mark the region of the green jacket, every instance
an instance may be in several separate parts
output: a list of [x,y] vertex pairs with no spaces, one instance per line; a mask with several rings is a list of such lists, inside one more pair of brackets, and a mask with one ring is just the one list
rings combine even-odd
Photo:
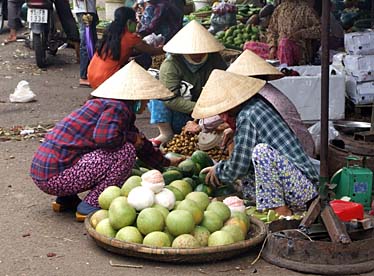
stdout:
[[[173,110],[189,114],[192,113],[195,103],[199,97],[203,87],[208,79],[209,76],[213,69],[217,69],[226,70],[227,65],[219,53],[210,53],[206,62],[198,71],[194,73],[190,71],[185,63],[182,55],[170,55],[162,64],[160,68],[160,81],[177,96],[169,100],[165,101],[165,105],[169,108]],[[179,95],[180,84],[182,80],[194,85],[191,91],[192,99],[188,101]]]

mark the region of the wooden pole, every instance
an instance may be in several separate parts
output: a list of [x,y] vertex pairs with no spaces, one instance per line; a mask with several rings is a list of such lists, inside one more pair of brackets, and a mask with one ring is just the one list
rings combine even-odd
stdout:
[[322,15],[321,38],[322,53],[321,64],[321,137],[320,160],[320,183],[322,188],[321,193],[325,195],[325,185],[328,181],[328,131],[329,109],[329,44],[330,22],[330,1],[322,1]]

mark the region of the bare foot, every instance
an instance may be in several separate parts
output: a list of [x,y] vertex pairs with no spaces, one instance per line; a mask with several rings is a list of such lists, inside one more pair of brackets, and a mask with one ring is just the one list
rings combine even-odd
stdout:
[[7,44],[17,41],[17,36],[10,36],[12,35],[8,36],[8,38],[4,40],[4,44]]
[[279,215],[287,216],[291,216],[292,215],[292,211],[286,206],[279,206],[281,207],[274,208],[274,211]]

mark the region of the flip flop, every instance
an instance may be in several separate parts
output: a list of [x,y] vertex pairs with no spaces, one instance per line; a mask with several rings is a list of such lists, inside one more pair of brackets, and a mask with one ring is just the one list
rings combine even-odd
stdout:
[[89,80],[81,79],[79,81],[79,86],[82,87],[91,87],[88,81]]
[[6,45],[17,41],[17,38],[13,40],[7,39],[6,38],[3,42],[5,46]]

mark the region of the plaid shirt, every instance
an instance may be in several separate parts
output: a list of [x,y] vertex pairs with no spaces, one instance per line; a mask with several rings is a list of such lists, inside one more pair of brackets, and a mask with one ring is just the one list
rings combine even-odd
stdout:
[[[131,109],[131,105],[124,101],[97,98],[89,100],[80,108],[74,111],[60,122],[45,136],[45,140],[40,146],[34,156],[31,167],[31,175],[33,179],[40,180],[47,180],[72,166],[86,153],[99,149],[114,151],[118,149],[126,142],[134,143],[140,132],[135,125],[135,115]],[[138,157],[151,166],[157,168],[169,165],[169,160],[163,157],[160,151],[155,149],[149,141],[144,138],[144,145],[137,153]]]
[[256,145],[260,143],[265,143],[277,150],[284,156],[288,158],[306,177],[314,183],[318,182],[318,173],[307,155],[304,151],[298,139],[290,129],[287,124],[280,116],[260,95],[254,97],[245,104],[239,113],[236,118],[236,131],[234,139],[234,150],[229,160],[218,162],[216,169],[216,174],[222,183],[233,183],[236,179],[240,179],[254,174],[254,170],[251,159],[253,150]]

